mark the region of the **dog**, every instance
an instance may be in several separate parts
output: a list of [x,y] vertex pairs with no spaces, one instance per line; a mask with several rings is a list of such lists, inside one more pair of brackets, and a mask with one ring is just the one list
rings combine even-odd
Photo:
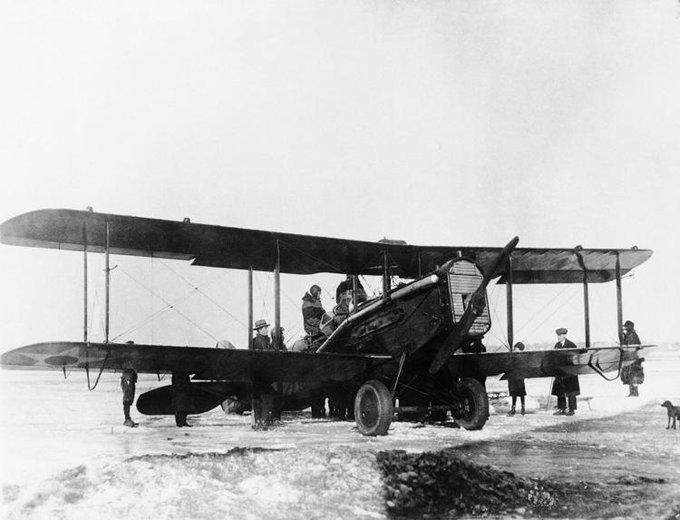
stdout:
[[680,418],[680,406],[673,406],[670,401],[666,400],[660,406],[667,408],[668,418],[668,424],[666,429],[669,429],[671,426],[671,418],[672,420],[672,429],[676,429],[676,420]]

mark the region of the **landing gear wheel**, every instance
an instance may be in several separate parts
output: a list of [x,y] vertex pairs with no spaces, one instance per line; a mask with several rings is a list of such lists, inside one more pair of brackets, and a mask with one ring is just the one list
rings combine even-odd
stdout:
[[471,378],[463,378],[458,384],[457,393],[461,396],[462,400],[458,409],[454,417],[460,426],[468,430],[481,430],[488,418],[489,414],[489,406],[487,394],[484,385],[475,379]]
[[362,385],[357,392],[354,405],[355,419],[359,432],[364,435],[371,436],[386,435],[392,420],[394,409],[394,405],[390,391],[387,388],[382,382],[375,380],[370,380]]

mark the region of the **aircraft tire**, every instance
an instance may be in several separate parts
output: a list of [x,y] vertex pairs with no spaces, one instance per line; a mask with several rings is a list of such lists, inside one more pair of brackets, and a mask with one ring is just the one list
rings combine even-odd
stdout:
[[465,407],[467,411],[462,418],[454,418],[458,424],[465,429],[470,430],[479,430],[483,428],[489,416],[489,406],[487,394],[484,385],[475,379],[471,378],[463,378],[458,384],[458,390],[465,401]]
[[359,432],[366,436],[378,436],[387,435],[388,430],[391,423],[394,411],[394,405],[390,391],[387,388],[382,382],[375,380],[369,380],[360,387],[356,395],[354,405],[355,419]]

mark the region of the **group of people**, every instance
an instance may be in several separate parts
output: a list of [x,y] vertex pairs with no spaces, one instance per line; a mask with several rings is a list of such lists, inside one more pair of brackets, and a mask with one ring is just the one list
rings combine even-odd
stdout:
[[336,305],[334,306],[331,314],[326,313],[321,303],[321,288],[317,285],[312,285],[309,290],[302,298],[302,308],[303,326],[311,345],[319,340],[329,336],[349,315],[352,307],[366,301],[367,295],[357,276],[347,275],[346,279],[337,286],[335,298]]
[[[321,302],[322,288],[314,283],[303,297],[301,309],[304,329],[306,334],[305,338],[292,345],[292,351],[315,350],[321,341],[328,337],[349,315],[353,304],[367,300],[365,291],[360,282],[351,275],[347,275],[346,279],[339,284],[336,290],[336,302],[331,315],[327,314]],[[353,417],[353,401],[346,398],[352,392],[341,385],[337,385],[332,388],[321,389],[314,398],[311,407],[313,418],[326,417],[325,402],[326,396],[329,401],[329,416],[344,419]],[[280,406],[277,406],[277,391],[272,390],[271,385],[265,382],[254,385],[252,403],[255,428],[265,428],[280,415]],[[254,325],[253,350],[285,350],[283,328],[279,328],[281,336],[277,338],[275,329],[269,332],[270,326],[264,319],[258,319]]]
[[[557,396],[557,403],[554,415],[565,415],[570,416],[574,415],[577,409],[577,396],[581,394],[578,376],[574,375],[555,376],[551,389],[551,395]],[[642,366],[642,360],[638,359],[633,363],[622,368],[620,376],[622,383],[629,386],[629,397],[635,397],[639,395],[637,386],[644,381],[644,374]],[[525,400],[526,392],[524,379],[509,377],[508,382],[508,392],[512,400],[511,408],[507,416],[513,416],[517,413],[516,404],[519,397],[521,404],[520,414],[525,415]],[[621,345],[640,345],[641,343],[632,321],[628,320],[623,324],[621,338]],[[559,327],[555,332],[558,337],[554,349],[574,349],[578,347],[567,338],[568,329]],[[523,343],[518,343],[513,347],[517,350],[522,351],[526,348]]]
[[[302,304],[301,309],[304,329],[306,336],[300,343],[293,346],[293,350],[303,350],[315,348],[319,341],[329,336],[349,315],[355,299],[357,304],[366,301],[367,297],[364,289],[358,279],[355,280],[353,275],[347,275],[346,279],[339,284],[336,290],[336,304],[330,314],[325,311],[321,302],[322,289],[319,285],[313,284],[302,298]],[[284,327],[279,328],[281,336],[277,341],[275,328],[269,332],[270,325],[263,319],[258,319],[253,328],[255,335],[253,341],[253,350],[285,350],[284,337]]]

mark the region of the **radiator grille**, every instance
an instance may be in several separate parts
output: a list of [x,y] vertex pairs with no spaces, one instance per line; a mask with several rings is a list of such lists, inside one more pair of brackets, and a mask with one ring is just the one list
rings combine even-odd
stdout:
[[[449,270],[449,289],[451,296],[451,306],[454,323],[458,323],[464,312],[471,294],[480,286],[483,278],[482,274],[474,263],[467,260],[460,260],[453,263]],[[486,304],[482,313],[474,322],[469,332],[472,336],[486,333],[490,327],[490,318],[488,304],[488,300],[485,293]]]

